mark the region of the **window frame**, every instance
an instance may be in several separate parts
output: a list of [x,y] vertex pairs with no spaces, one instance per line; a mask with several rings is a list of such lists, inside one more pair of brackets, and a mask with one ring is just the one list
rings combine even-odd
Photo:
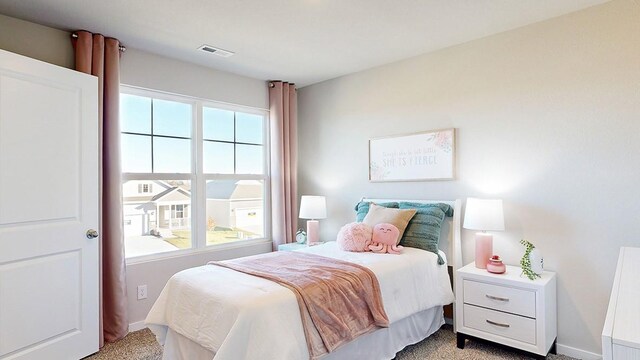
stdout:
[[[126,181],[139,180],[147,181],[162,180],[187,180],[191,182],[191,205],[189,209],[189,214],[191,218],[191,248],[131,257],[127,257],[125,248],[125,259],[126,265],[193,254],[218,251],[228,249],[272,242],[271,214],[270,142],[269,110],[220,102],[212,100],[125,85],[120,85],[120,94],[148,97],[156,99],[186,103],[192,105],[191,132],[191,173],[121,173],[121,187]],[[203,133],[203,107],[207,107],[262,116],[263,120],[263,174],[205,174],[203,163],[204,144]],[[256,180],[263,181],[263,209],[264,237],[255,239],[243,239],[227,243],[211,245],[206,244],[207,219],[206,214],[206,183],[210,180]]]

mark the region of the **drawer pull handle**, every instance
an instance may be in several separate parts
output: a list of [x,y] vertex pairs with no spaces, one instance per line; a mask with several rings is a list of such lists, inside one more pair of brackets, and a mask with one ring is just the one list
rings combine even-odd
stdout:
[[486,322],[493,325],[501,327],[508,328],[511,326],[508,324],[499,323],[486,319]]
[[508,298],[496,297],[497,296],[488,295],[486,294],[485,296],[490,299],[499,301],[508,302],[509,300]]

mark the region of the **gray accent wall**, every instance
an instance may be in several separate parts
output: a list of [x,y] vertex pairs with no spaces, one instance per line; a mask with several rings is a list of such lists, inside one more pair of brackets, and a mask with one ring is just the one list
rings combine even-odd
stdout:
[[[322,240],[333,240],[340,227],[354,219],[353,207],[360,197],[423,199],[449,199],[473,197],[503,198],[506,230],[495,234],[494,249],[509,264],[517,264],[524,251],[518,240],[527,238],[543,252],[546,268],[558,272],[558,350],[587,358],[601,354],[600,337],[620,246],[640,246],[640,3],[629,0],[616,0],[603,5],[417,57],[299,89],[299,195],[326,195],[329,218],[320,221]],[[368,140],[377,137],[452,127],[457,129],[457,179],[453,181],[374,183],[368,181]],[[463,256],[465,263],[473,261],[473,232],[463,229]]]
[[74,55],[69,32],[60,30],[45,26],[22,20],[0,14],[0,49],[26,56],[53,64],[68,68],[74,67]]
[[[121,84],[145,88],[232,104],[264,109],[268,109],[268,94],[265,81],[229,73],[149,53],[128,47],[121,59]],[[74,68],[74,55],[69,32],[10,17],[0,14],[0,49],[9,51],[68,68]]]

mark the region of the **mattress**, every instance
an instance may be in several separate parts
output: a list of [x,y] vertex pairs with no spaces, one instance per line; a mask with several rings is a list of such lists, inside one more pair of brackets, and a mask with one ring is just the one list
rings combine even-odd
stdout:
[[[270,281],[221,267],[206,265],[179,272],[170,279],[148,315],[146,323],[163,345],[169,330],[215,354],[215,360],[240,359],[309,359],[309,357],[295,295],[288,289]],[[375,273],[379,281],[384,307],[391,324],[423,311],[451,303],[453,298],[446,265],[437,265],[437,255],[420,249],[405,248],[400,255],[346,252],[339,249],[333,241],[325,244],[298,250],[348,261],[368,267]]]

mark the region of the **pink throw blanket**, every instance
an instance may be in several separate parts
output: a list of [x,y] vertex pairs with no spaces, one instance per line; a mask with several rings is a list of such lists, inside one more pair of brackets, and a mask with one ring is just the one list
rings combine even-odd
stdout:
[[389,322],[382,303],[381,294],[378,281],[373,272],[365,267],[349,262],[301,252],[275,252],[266,254],[220,262],[210,262],[209,264],[224,267],[273,281],[292,290],[297,298],[310,357],[315,359],[364,334],[372,331],[379,327],[389,327]]

